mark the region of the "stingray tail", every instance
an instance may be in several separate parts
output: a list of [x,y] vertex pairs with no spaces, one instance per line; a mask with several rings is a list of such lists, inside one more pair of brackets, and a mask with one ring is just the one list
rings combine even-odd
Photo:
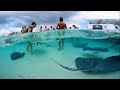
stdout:
[[22,76],[23,75],[18,74],[16,75],[18,75],[22,78],[25,79],[27,79]]
[[72,71],[76,71],[80,69],[77,69],[64,66],[52,59],[53,61],[62,67],[66,69]]
[[109,48],[113,48],[115,46],[120,44],[120,42],[118,42],[116,43]]

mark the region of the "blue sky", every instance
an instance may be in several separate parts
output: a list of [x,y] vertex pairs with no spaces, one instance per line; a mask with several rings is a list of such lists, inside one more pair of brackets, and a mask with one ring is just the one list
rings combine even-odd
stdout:
[[66,23],[68,27],[72,26],[74,24],[81,28],[87,28],[88,20],[91,19],[119,19],[120,17],[120,15],[118,11],[0,11],[0,35],[3,34],[7,34],[14,31],[20,31],[22,26],[26,26],[28,27],[30,26],[32,21],[35,21],[37,23],[37,27],[36,27],[35,31],[38,31],[41,25],[42,26],[44,27],[45,25],[49,27],[51,25],[55,27],[56,27],[57,24],[59,20],[59,17],[63,17],[64,18],[64,22]]

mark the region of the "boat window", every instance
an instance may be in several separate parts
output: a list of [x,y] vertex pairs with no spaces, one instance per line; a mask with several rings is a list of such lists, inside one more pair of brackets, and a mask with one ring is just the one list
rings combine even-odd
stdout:
[[93,25],[93,29],[98,29],[102,30],[103,29],[102,25]]

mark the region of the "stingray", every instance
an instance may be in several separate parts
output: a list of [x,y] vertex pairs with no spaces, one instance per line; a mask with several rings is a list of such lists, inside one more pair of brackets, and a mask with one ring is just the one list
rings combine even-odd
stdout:
[[84,47],[83,50],[86,51],[86,50],[93,51],[98,51],[103,52],[107,52],[110,51],[106,48],[102,48],[96,47],[93,48],[89,47]]
[[88,44],[86,43],[81,43],[77,44],[74,44],[74,48],[75,47],[79,48],[88,46]]
[[79,70],[85,72],[90,72],[97,73],[101,72],[106,73],[111,72],[120,71],[120,55],[116,56],[112,56],[104,59],[100,58],[88,58],[78,57],[75,61],[76,68],[72,68],[64,66],[63,65],[59,63],[54,60],[52,60],[62,67],[68,70],[73,71],[78,71]]
[[7,39],[6,38],[5,43],[9,43],[12,44],[12,43],[11,39]]
[[17,52],[13,51],[15,52],[11,53],[11,58],[12,60],[16,60],[20,58],[24,57],[25,53],[26,52],[20,53],[21,52]]

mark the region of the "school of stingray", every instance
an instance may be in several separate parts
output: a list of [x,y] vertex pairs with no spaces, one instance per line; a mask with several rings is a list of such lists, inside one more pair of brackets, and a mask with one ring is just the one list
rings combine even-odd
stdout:
[[[104,59],[100,58],[89,58],[79,57],[75,59],[75,62],[76,68],[71,68],[63,65],[59,63],[53,59],[52,60],[63,68],[67,70],[74,71],[79,71],[77,70],[84,72],[98,73],[101,72],[105,73],[108,72],[113,72],[120,71],[120,55],[116,55],[118,56],[111,56]],[[86,50],[93,51],[103,52],[107,52],[110,50],[107,48],[101,48],[97,47],[91,48],[92,47],[87,47],[87,44],[85,43],[82,44],[74,46],[79,48],[79,46],[82,47],[80,46],[84,46],[83,50],[86,51]],[[25,52],[21,53],[20,52],[16,52],[14,51],[10,56],[12,60],[16,60],[25,56]],[[110,48],[114,47],[118,45],[120,46],[120,41],[118,40],[116,40],[116,43],[110,47]],[[8,40],[7,42],[9,42]]]

